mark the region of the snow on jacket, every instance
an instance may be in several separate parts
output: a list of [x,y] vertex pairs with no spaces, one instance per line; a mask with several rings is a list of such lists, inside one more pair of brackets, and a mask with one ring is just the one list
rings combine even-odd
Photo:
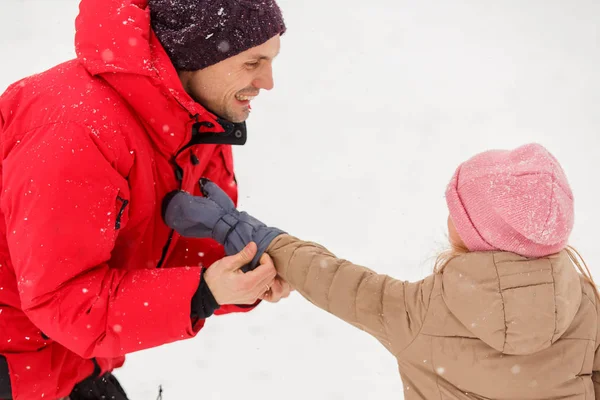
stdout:
[[340,259],[319,245],[301,241],[283,234],[273,241],[266,252],[273,258],[279,274],[312,303],[374,336],[396,357],[403,382],[404,399],[600,399],[600,369],[598,309],[593,287],[579,275],[566,252],[539,259],[527,259],[511,253],[500,252],[470,253],[453,259],[442,271],[415,283],[403,282]]
[[[234,201],[238,201],[231,149],[226,137],[245,139],[244,125],[229,124],[208,112],[186,94],[169,59],[151,29],[146,0],[82,0],[76,24],[76,59],[11,85],[0,99],[0,142],[2,179],[0,189],[0,332],[0,354],[8,360],[14,399],[21,400],[66,397],[76,383],[93,373],[93,357],[106,371],[122,365],[124,354],[195,336],[205,322],[190,319],[191,299],[199,284],[202,265],[207,266],[224,255],[222,247],[212,240],[182,239],[162,222],[161,203],[166,194],[179,188],[199,195],[198,180],[204,175],[221,186]],[[223,306],[216,314],[248,310],[252,307]]]

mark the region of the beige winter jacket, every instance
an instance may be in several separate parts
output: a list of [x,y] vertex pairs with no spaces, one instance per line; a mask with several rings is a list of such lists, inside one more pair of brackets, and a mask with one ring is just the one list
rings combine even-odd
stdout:
[[530,260],[511,253],[471,253],[452,260],[440,274],[434,274],[417,283],[403,282],[337,258],[320,245],[301,241],[285,234],[274,240],[268,250],[281,276],[312,303],[374,336],[396,357],[403,382],[405,399],[600,399],[600,365],[598,315],[594,290],[579,274],[565,252],[542,259]]

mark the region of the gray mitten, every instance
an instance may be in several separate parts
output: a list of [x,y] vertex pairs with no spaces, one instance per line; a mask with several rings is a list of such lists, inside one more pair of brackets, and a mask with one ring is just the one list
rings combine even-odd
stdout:
[[227,255],[232,255],[238,253],[250,242],[256,242],[258,249],[257,253],[249,265],[241,269],[245,272],[254,269],[258,264],[260,258],[274,238],[285,233],[277,228],[268,227],[260,221],[244,212],[239,212],[228,195],[212,182],[203,178],[200,183],[203,197],[195,196],[185,192],[178,192],[165,198],[163,205],[163,216],[166,224],[183,236],[198,238],[212,238],[224,246]]

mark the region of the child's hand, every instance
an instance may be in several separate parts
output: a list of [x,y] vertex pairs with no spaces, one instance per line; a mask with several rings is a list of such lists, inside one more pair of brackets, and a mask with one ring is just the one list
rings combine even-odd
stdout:
[[[288,297],[293,289],[291,287],[288,282],[284,281],[278,274],[268,286],[268,290],[265,291],[259,298],[262,300],[272,303],[276,303],[283,299]],[[264,264],[273,265],[273,262],[271,258],[268,254],[264,254],[259,261],[262,266]]]

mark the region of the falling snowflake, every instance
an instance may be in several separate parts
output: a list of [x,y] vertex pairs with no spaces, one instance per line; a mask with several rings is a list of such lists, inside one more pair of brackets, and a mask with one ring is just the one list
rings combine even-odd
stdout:
[[101,55],[103,61],[109,63],[113,61],[114,59],[114,53],[109,49],[107,49],[103,51]]
[[218,51],[225,53],[229,51],[230,49],[230,45],[228,41],[224,40],[220,42],[217,47]]

